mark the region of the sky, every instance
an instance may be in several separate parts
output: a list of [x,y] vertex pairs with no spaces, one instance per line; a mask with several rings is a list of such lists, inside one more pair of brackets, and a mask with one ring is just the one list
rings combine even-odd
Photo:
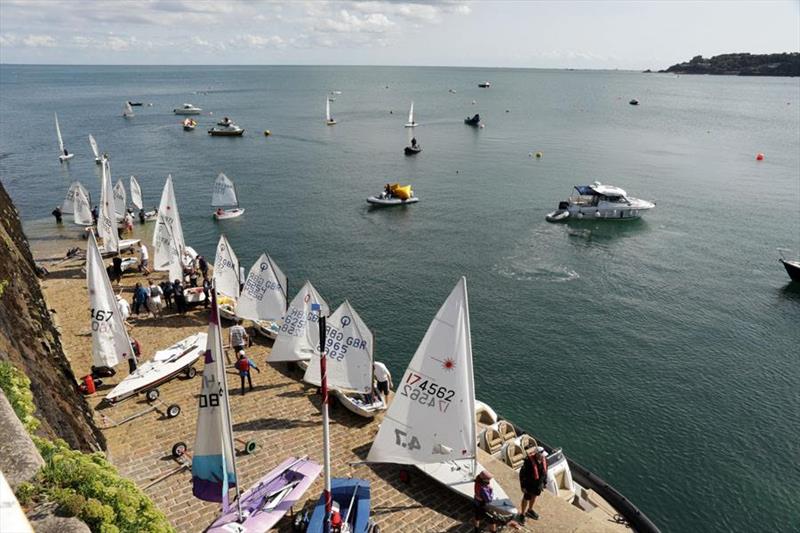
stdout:
[[729,52],[767,53],[800,51],[800,0],[763,1],[544,1],[380,0],[352,1],[175,0],[0,0],[0,63],[69,64],[188,64],[399,65],[623,69],[661,69],[700,54],[706,57]]

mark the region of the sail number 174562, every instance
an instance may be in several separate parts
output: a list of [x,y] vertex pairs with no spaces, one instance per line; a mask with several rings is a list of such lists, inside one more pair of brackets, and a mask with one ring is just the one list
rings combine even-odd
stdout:
[[400,394],[409,398],[410,400],[418,402],[422,405],[436,409],[442,412],[446,412],[455,394],[454,390],[441,386],[430,380],[424,378],[417,373],[409,372],[407,378],[401,385]]

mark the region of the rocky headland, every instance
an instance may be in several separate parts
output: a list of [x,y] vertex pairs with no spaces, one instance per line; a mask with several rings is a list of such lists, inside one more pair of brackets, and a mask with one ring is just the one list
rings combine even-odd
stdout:
[[800,76],[800,52],[787,53],[763,54],[738,53],[724,54],[705,59],[700,55],[695,56],[689,61],[673,65],[666,69],[658,71],[664,73],[687,74],[729,75],[750,76]]

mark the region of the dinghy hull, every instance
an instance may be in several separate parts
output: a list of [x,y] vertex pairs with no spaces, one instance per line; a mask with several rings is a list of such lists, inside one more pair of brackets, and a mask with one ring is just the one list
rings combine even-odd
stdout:
[[355,398],[355,395],[337,390],[333,390],[332,392],[339,402],[349,411],[359,416],[366,418],[374,418],[376,414],[385,410],[387,405],[379,399],[371,404],[368,404]]
[[[370,507],[370,481],[362,479],[334,478],[331,481],[331,495],[334,502],[338,504],[343,523],[346,519],[350,525],[349,532],[354,533],[368,533],[371,524],[369,519]],[[325,503],[323,494],[315,507],[308,524],[307,533],[322,533],[325,514]]]
[[372,196],[367,198],[367,202],[374,205],[383,206],[393,206],[411,204],[416,203],[420,200],[416,197],[412,197],[408,199],[392,198],[381,198],[377,196]]
[[222,220],[236,218],[244,214],[245,210],[244,208],[234,208],[236,209],[225,210],[222,214],[215,212],[212,217],[218,220]]
[[[459,459],[444,463],[423,464],[415,466],[421,471],[436,481],[442,484],[452,491],[471,500],[474,498],[474,477],[485,468],[476,461],[474,472],[472,468],[473,460],[463,460]],[[494,499],[488,506],[489,509],[502,515],[512,515],[517,514],[517,509],[504,490],[493,478],[491,483]]]

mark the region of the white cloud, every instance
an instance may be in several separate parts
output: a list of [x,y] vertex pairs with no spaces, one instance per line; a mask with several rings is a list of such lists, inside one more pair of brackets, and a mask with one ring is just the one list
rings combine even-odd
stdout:
[[30,34],[20,39],[20,42],[23,46],[33,48],[50,48],[56,46],[56,41],[52,36],[48,35],[38,35]]
[[13,46],[17,41],[16,35],[10,34],[0,34],[0,46]]

